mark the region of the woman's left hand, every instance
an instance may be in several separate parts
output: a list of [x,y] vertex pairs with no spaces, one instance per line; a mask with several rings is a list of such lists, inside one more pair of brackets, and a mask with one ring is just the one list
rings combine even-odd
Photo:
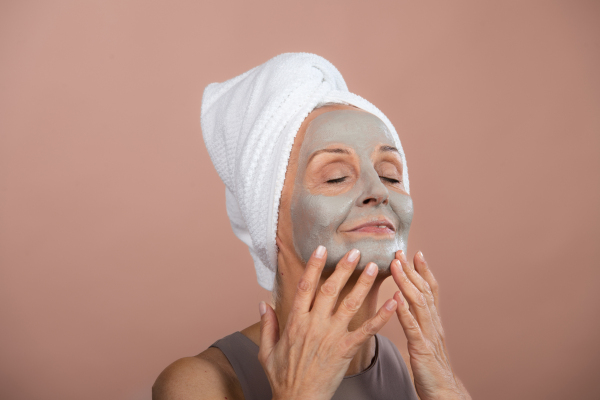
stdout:
[[415,388],[421,400],[440,399],[472,399],[465,388],[453,373],[445,343],[443,329],[438,311],[439,299],[439,292],[438,285],[420,251],[414,258],[415,269],[410,266],[402,251],[397,251],[395,260],[391,263],[391,271],[394,280],[400,289],[394,296],[398,304],[396,312],[407,339],[411,366],[414,378]]

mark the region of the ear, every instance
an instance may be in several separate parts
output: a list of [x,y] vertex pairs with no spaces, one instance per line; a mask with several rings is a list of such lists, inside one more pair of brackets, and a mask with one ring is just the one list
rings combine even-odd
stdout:
[[282,247],[282,242],[278,235],[276,237],[276,242],[277,252],[279,252],[281,247]]
[[280,238],[279,234],[277,234],[276,239],[276,244],[278,253],[280,252],[287,253],[287,250],[289,250],[288,246],[287,246],[285,241],[281,238]]

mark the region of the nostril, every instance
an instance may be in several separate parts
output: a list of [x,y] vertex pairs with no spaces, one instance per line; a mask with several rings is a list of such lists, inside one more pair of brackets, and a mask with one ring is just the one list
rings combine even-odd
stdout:
[[367,205],[372,202],[376,204],[382,203],[383,205],[387,205],[389,200],[387,199],[389,198],[384,198],[382,199],[381,197],[375,198],[376,197],[371,197],[364,200],[362,201],[363,205]]

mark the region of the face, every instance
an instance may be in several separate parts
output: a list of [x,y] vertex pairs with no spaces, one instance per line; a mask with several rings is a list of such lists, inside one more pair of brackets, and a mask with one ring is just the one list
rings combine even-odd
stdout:
[[413,213],[412,200],[405,190],[402,180],[403,165],[385,124],[373,114],[347,107],[343,109],[337,109],[320,114],[309,123],[300,149],[290,208],[291,214],[293,245],[298,255],[305,263],[318,245],[324,245],[329,253],[325,269],[332,269],[347,252],[355,248],[361,250],[361,259],[357,269],[363,269],[368,262],[375,262],[382,271],[388,268],[397,250],[406,250],[406,244]]

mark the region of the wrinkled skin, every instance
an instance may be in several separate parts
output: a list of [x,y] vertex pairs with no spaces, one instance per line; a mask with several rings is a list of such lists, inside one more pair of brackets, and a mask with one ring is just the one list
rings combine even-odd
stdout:
[[[375,347],[373,336],[387,323],[395,311],[406,336],[416,391],[421,399],[471,399],[467,391],[453,373],[449,360],[438,310],[438,286],[421,253],[414,257],[414,269],[405,259],[406,240],[412,217],[412,203],[401,182],[402,166],[389,146],[393,146],[381,121],[369,114],[349,106],[336,105],[313,111],[300,128],[291,154],[280,204],[277,235],[279,296],[275,309],[261,301],[260,308],[261,322],[241,332],[251,337],[260,329],[259,360],[270,382],[274,399],[331,399],[344,376],[359,373],[372,363]],[[391,275],[400,290],[377,310],[378,291],[384,279]],[[374,220],[380,221],[373,226],[362,226]]]
[[[388,268],[397,250],[405,250],[413,213],[412,200],[405,190],[402,180],[402,159],[394,147],[394,143],[384,123],[373,115],[363,111],[346,109],[332,111],[319,115],[308,125],[300,152],[291,207],[294,246],[301,259],[306,261],[318,245],[324,245],[328,251],[328,258],[325,268],[332,270],[343,255],[354,248],[360,250],[362,256],[357,269],[362,270],[368,262],[374,262],[381,268]],[[393,226],[393,232],[377,234],[367,234],[348,231],[362,223],[387,219]]]

